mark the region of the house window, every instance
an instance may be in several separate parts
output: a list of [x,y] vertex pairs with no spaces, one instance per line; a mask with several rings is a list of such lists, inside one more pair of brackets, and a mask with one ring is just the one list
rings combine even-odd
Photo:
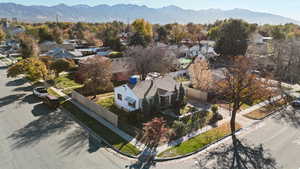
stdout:
[[169,105],[169,96],[161,96],[160,99],[160,103],[162,107],[164,107],[168,105]]
[[128,102],[128,106],[131,106],[129,107],[135,108],[136,106],[136,101],[132,102]]
[[118,100],[122,101],[122,95],[121,94],[117,94],[117,96]]

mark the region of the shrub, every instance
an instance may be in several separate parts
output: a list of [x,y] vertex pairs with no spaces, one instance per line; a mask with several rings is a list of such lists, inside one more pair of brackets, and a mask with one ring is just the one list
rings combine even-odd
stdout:
[[[182,121],[180,121],[177,120],[173,122],[172,127],[174,131],[176,136],[181,136],[185,135],[186,132],[185,125]],[[173,135],[172,139],[174,137]]]

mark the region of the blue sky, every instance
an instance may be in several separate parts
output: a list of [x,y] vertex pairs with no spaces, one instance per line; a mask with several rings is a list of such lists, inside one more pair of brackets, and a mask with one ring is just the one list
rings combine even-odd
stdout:
[[300,5],[300,0],[0,0],[0,2],[12,2],[27,5],[55,5],[60,3],[64,3],[70,5],[81,4],[85,4],[93,6],[95,5],[104,4],[112,5],[121,3],[125,4],[129,4],[145,5],[151,7],[157,8],[170,5],[175,5],[187,9],[193,9],[195,10],[212,8],[227,9],[240,8],[249,9],[254,11],[267,12],[280,15],[289,17],[295,19],[300,20],[300,11],[299,13]]

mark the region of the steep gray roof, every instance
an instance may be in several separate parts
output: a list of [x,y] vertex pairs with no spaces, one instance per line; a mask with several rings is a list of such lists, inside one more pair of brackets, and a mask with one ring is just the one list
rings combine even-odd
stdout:
[[[154,79],[153,81],[153,85],[150,89],[151,84],[151,80],[147,80],[138,82],[136,85],[128,84],[128,85],[132,90],[138,98],[143,99],[145,94],[147,93],[147,96],[145,97],[153,97],[157,91],[158,89],[160,93],[161,92],[173,92],[175,88],[176,85],[177,89],[179,88],[179,85],[172,77],[168,76],[164,76],[166,77]],[[147,92],[148,90],[148,94]]]

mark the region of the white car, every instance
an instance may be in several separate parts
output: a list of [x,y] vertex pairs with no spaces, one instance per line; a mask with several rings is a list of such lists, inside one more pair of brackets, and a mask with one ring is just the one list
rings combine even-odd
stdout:
[[46,97],[48,94],[47,89],[44,87],[37,87],[33,89],[33,95],[38,96],[36,97],[42,98]]

